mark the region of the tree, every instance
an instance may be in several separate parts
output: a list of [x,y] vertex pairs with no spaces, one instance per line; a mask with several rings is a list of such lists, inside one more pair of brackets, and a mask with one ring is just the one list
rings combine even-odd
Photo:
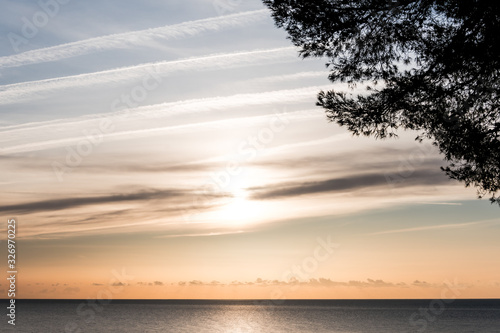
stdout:
[[448,165],[441,169],[450,177],[477,188],[479,197],[489,195],[492,203],[500,203],[497,193],[500,189],[500,113],[499,109],[500,77],[500,2],[488,0],[413,1],[369,0],[350,1],[342,0],[263,0],[270,9],[277,26],[285,29],[294,45],[299,46],[301,57],[328,57],[327,66],[330,70],[329,79],[333,82],[347,82],[352,89],[357,85],[366,85],[368,93],[360,95],[332,90],[319,93],[317,104],[325,109],[329,120],[347,128],[355,135],[373,136],[377,138],[395,137],[398,128],[418,131],[417,140],[430,139],[444,155]]

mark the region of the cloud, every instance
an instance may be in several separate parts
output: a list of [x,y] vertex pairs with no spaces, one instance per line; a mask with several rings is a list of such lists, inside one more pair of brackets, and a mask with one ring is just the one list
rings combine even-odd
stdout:
[[340,286],[347,287],[366,288],[371,287],[406,287],[407,285],[405,282],[395,283],[388,282],[378,279],[377,280],[373,279],[367,279],[366,281],[362,281],[352,280],[347,282],[343,282],[333,281],[330,279],[320,278],[318,279],[311,279],[306,282],[294,282],[303,285],[319,286],[330,287],[336,287]]
[[[266,148],[265,152],[267,156],[274,156],[279,153],[289,150],[293,150],[298,148],[307,147],[325,144],[330,144],[334,142],[338,142],[353,137],[348,133],[342,133],[324,138],[281,145]],[[291,165],[298,163],[302,165],[311,164],[316,164],[324,158],[320,158],[315,157],[304,160],[304,158],[297,159],[279,160],[275,159],[271,162],[261,161],[251,163],[256,166],[270,166],[285,167],[287,168]],[[323,117],[323,114],[317,112],[317,110],[309,110],[313,112],[305,111],[292,112],[281,114],[288,119],[296,119],[303,113],[303,119],[309,116],[310,118],[319,117]],[[204,163],[222,161],[227,162],[229,156],[225,155],[219,156],[196,161],[196,163]],[[328,157],[328,161],[331,162],[335,159]]]
[[[370,170],[377,169],[389,175],[396,174],[399,172],[386,172],[401,165],[401,157],[409,155],[410,148],[405,147],[398,149],[381,147],[379,148],[373,148],[369,150],[361,148],[335,153],[335,149],[330,149],[321,155],[293,157],[287,156],[283,158],[274,158],[270,160],[260,160],[252,163],[257,166],[283,168],[287,168],[291,165],[298,165],[306,167],[313,167],[318,170],[326,170],[330,175],[333,171],[344,170],[348,171],[357,170]],[[281,151],[289,150],[293,150],[297,148],[319,145],[330,145],[335,142],[339,145],[352,139],[351,133],[340,133],[335,135],[320,139],[299,142],[268,148],[266,152],[273,151],[269,156],[273,156]],[[409,166],[416,168],[438,168],[443,162],[443,158],[437,153],[429,153],[421,160]],[[331,169],[334,164],[335,170]]]
[[185,38],[201,34],[207,32],[215,32],[230,28],[242,27],[268,18],[270,13],[266,10],[252,11],[211,18],[185,22],[178,24],[143,30],[110,35],[93,38],[25,52],[8,56],[0,57],[0,68],[15,67],[60,60],[69,58],[112,49],[120,49],[146,45],[150,42],[156,40],[169,40]]
[[198,286],[200,285],[204,285],[206,284],[199,280],[193,280],[189,282],[189,285],[194,285]]
[[398,233],[416,232],[421,231],[433,230],[454,229],[461,228],[465,228],[479,224],[498,223],[499,221],[497,218],[492,220],[488,220],[472,222],[464,223],[447,224],[427,226],[418,227],[402,229],[389,230],[372,233],[371,235],[391,234]]
[[[372,187],[388,186],[390,185],[383,173],[367,173],[369,174],[353,175],[347,176],[340,178],[327,179],[318,181],[281,183],[268,185],[263,187],[258,187],[250,188],[249,191],[253,192],[251,198],[257,200],[264,200],[299,196],[322,193],[335,193],[344,192]],[[435,185],[450,182],[439,170],[426,169],[416,171],[402,184],[407,185]]]
[[159,199],[163,199],[175,197],[184,196],[186,193],[179,190],[143,190],[137,192],[125,194],[113,194],[105,196],[97,196],[81,197],[57,199],[51,199],[26,203],[0,206],[0,212],[34,213],[35,212],[60,210],[96,204],[138,201],[143,201]]
[[[291,286],[295,287],[299,286],[306,287],[320,287],[333,288],[338,287],[361,288],[406,288],[413,287],[436,288],[442,288],[447,286],[444,284],[433,284],[422,281],[416,280],[412,283],[408,284],[404,282],[390,282],[379,279],[373,279],[369,278],[365,280],[335,281],[328,278],[318,278],[313,278],[306,280],[298,280],[294,277],[287,281],[277,280],[269,280],[258,278],[253,281],[244,281],[234,280],[228,283],[222,283],[218,281],[205,282],[201,280],[192,280],[188,282],[184,281],[180,281],[176,283],[179,286],[186,287],[184,286],[200,287],[249,286],[272,287],[282,287]],[[165,286],[162,282],[157,281],[153,282],[138,282],[137,285],[148,286]]]
[[431,287],[435,287],[435,285],[428,283],[424,281],[415,280],[412,284],[412,286],[428,288]]
[[[322,287],[344,287],[367,288],[407,288],[410,286],[403,282],[394,283],[385,281],[380,279],[368,279],[365,281],[359,281],[353,280],[346,282],[336,281],[326,278],[311,279],[302,281],[293,278],[288,281],[276,280],[267,280],[259,278],[254,281],[241,281],[235,280],[227,284],[218,282],[220,281],[205,282],[198,280],[193,280],[188,283],[182,281],[177,284],[180,286],[184,286],[188,285],[193,286],[209,286],[213,287],[222,286],[259,286],[263,287],[276,286],[299,286]],[[440,285],[431,285],[436,287],[440,287]]]
[[[86,116],[73,119],[62,119],[57,121],[43,122],[5,128],[0,133],[1,154],[9,154],[47,149],[89,141],[88,134],[82,133],[82,128],[93,131],[97,130],[96,139],[102,140],[111,138],[126,139],[132,137],[146,137],[171,133],[189,133],[203,129],[218,129],[236,125],[243,126],[252,126],[260,122],[269,122],[273,115],[268,114],[256,116],[228,118],[219,120],[164,126],[158,126],[153,120],[148,127],[136,120],[149,119],[163,119],[180,114],[206,112],[243,107],[264,105],[278,102],[283,103],[296,103],[313,99],[322,86],[315,86],[298,89],[282,90],[261,93],[238,94],[230,96],[199,99],[169,103],[164,103],[111,113],[103,117],[103,114]],[[311,109],[285,113],[279,115],[289,120],[325,117],[316,109]],[[98,131],[104,118],[115,126],[114,130],[108,132]],[[32,139],[36,132],[38,139],[35,143]]]
[[181,72],[195,70],[199,71],[217,69],[224,69],[249,66],[257,64],[261,65],[265,63],[270,64],[278,62],[297,61],[297,53],[294,47],[279,48],[262,50],[244,51],[229,53],[215,54],[204,56],[171,61],[165,61],[118,68],[104,71],[33,81],[12,84],[0,86],[0,105],[10,104],[38,99],[51,92],[69,88],[93,87],[101,85],[120,84],[127,81],[137,79],[147,75],[155,75],[162,76],[176,72]]
[[[68,220],[63,224],[68,225],[87,225],[89,226],[95,223],[96,224],[102,223],[103,220],[110,218],[114,218],[126,215],[126,214],[130,216],[131,212],[131,209],[124,209],[122,210],[117,210],[109,212],[103,213],[105,212],[100,212],[99,214],[91,215],[87,217],[80,219],[72,220]],[[53,221],[42,223],[38,224],[38,226],[46,226],[53,225]],[[87,258],[84,256],[79,256],[79,258]],[[70,216],[66,216],[67,219]]]
[[464,205],[462,203],[452,202],[418,202],[419,204],[428,205],[441,205],[456,206],[460,206]]
[[234,231],[210,231],[203,233],[198,232],[200,231],[195,231],[193,232],[187,231],[184,233],[169,234],[165,235],[157,236],[154,238],[169,238],[190,237],[211,237],[216,236],[231,235],[244,233],[246,231],[240,230],[236,230]]
[[324,71],[309,71],[305,72],[301,72],[292,74],[273,76],[252,79],[245,81],[244,85],[261,85],[264,83],[288,82],[295,80],[302,80],[312,78],[327,78],[328,73]]
[[61,211],[37,212],[36,219],[43,219],[42,223],[31,224],[24,229],[23,236],[27,238],[35,237],[39,239],[56,239],[64,237],[71,237],[77,234],[81,236],[86,235],[97,233],[101,234],[113,232],[117,229],[124,229],[134,227],[139,227],[143,230],[147,228],[152,228],[156,231],[155,235],[161,235],[157,238],[169,238],[169,234],[173,237],[186,237],[202,233],[207,229],[206,233],[219,233],[220,229],[208,224],[201,226],[195,223],[189,224],[192,220],[188,218],[189,214],[196,214],[214,209],[222,205],[221,200],[230,194],[221,193],[215,195],[205,202],[194,202],[193,197],[187,197],[183,196],[168,198],[168,202],[148,201],[143,201],[132,209],[121,210],[115,211],[115,205],[104,205],[98,209],[86,209],[72,210],[68,207]]
[[80,288],[76,287],[68,287],[64,289],[64,292],[67,293],[76,293],[80,291]]
[[[145,137],[175,133],[190,133],[202,130],[212,130],[221,129],[237,125],[241,127],[254,125],[259,122],[269,122],[271,116],[267,115],[257,116],[232,118],[220,120],[169,126],[144,128],[133,130],[119,130],[109,133],[103,133],[99,134],[99,138],[106,139],[128,139],[133,136],[134,138]],[[77,144],[83,142],[89,142],[88,136],[73,136],[79,132],[73,131],[69,137],[57,139],[41,139],[35,143],[29,139],[28,143],[16,144],[9,146],[6,145],[0,149],[0,153],[7,154],[35,151]],[[312,113],[308,110],[304,111],[291,112],[286,114],[287,119],[301,119],[322,117],[324,115],[317,113]]]
[[[291,104],[303,101],[314,101],[315,94],[327,86],[309,86],[293,89],[274,90],[265,92],[236,94],[227,96],[220,96],[185,100],[155,104],[111,112],[104,115],[100,113],[87,115],[73,118],[66,118],[47,121],[33,122],[18,125],[4,126],[0,134],[11,136],[19,136],[31,134],[34,130],[61,132],[63,128],[86,127],[98,127],[103,118],[113,121],[122,121],[126,120],[133,121],[145,119],[168,118],[173,116],[204,112],[217,111],[224,109],[231,109],[246,106],[257,106],[275,103],[286,103]],[[309,109],[314,110],[318,113],[318,109]]]
[[378,279],[379,280],[367,279],[368,283],[370,286],[383,287],[391,287],[395,285],[392,283],[386,282],[382,280]]
[[210,165],[194,163],[190,164],[171,164],[163,165],[159,164],[155,165],[141,163],[129,164],[123,163],[110,165],[105,163],[101,164],[94,162],[94,164],[87,163],[79,167],[80,170],[85,170],[85,172],[93,171],[101,173],[114,173],[118,172],[129,173],[174,173],[181,172],[179,173],[190,172],[207,172],[214,169],[220,168],[220,165]]

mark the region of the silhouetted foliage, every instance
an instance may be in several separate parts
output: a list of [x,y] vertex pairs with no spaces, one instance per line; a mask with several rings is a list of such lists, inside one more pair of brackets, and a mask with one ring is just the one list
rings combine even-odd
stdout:
[[351,88],[359,84],[367,84],[368,93],[356,96],[335,90],[319,93],[317,105],[324,107],[329,120],[347,128],[355,134],[382,138],[396,136],[395,130],[399,128],[419,131],[418,140],[431,139],[449,163],[443,170],[450,177],[476,187],[479,197],[489,194],[491,201],[500,204],[500,199],[496,195],[500,188],[500,114],[499,107],[500,79],[500,1],[486,0],[418,1],[365,0],[355,1],[331,0],[263,0],[265,4],[271,9],[276,25],[285,29],[293,43],[301,48],[301,57],[327,57],[331,82],[347,82]]

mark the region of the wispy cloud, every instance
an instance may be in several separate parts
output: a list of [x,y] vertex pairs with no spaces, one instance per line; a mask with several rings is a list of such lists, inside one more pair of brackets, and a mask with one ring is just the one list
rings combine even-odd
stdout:
[[441,205],[458,206],[462,206],[462,203],[452,202],[419,202],[419,204],[428,205]]
[[447,224],[428,226],[400,229],[388,230],[379,232],[371,233],[371,235],[391,234],[398,233],[402,233],[415,232],[433,230],[455,229],[460,228],[465,228],[481,224],[494,223],[499,223],[500,220],[497,219],[493,220],[480,221],[464,223],[451,224]]
[[[367,288],[407,288],[411,286],[404,282],[393,283],[378,279],[371,279],[369,278],[364,281],[355,280],[345,281],[335,281],[328,278],[320,278],[316,279],[314,278],[302,281],[293,278],[288,281],[276,280],[268,280],[259,278],[253,281],[240,281],[236,280],[229,283],[222,283],[217,281],[207,282],[199,280],[193,280],[189,282],[182,281],[178,282],[178,285],[183,286],[248,286],[258,286],[262,287],[275,286],[298,286],[321,287],[344,287]],[[441,285],[431,285],[438,288]]]
[[273,83],[288,82],[296,80],[313,79],[324,78],[326,81],[328,76],[328,71],[308,71],[306,72],[301,72],[293,74],[281,75],[272,76],[252,79],[245,81],[245,85],[260,85],[264,83]]
[[[357,190],[357,189],[381,186],[388,186],[387,181],[383,173],[371,173],[369,174],[353,175],[337,178],[315,181],[303,182],[281,183],[268,185],[264,187],[255,187],[248,190],[252,192],[251,199],[261,200],[276,199],[281,198],[330,192],[340,192]],[[446,183],[450,181],[438,170],[429,170],[424,169],[416,171],[408,180],[404,185],[428,185]]]
[[244,106],[253,106],[274,103],[287,104],[291,104],[302,101],[314,101],[315,95],[319,90],[324,89],[331,88],[330,84],[322,86],[310,86],[294,89],[275,90],[271,91],[255,93],[245,93],[226,96],[220,96],[185,100],[155,104],[106,113],[91,114],[79,117],[57,119],[48,121],[34,122],[30,122],[22,124],[0,127],[0,135],[16,136],[31,133],[35,130],[41,130],[48,131],[58,129],[69,126],[87,124],[94,125],[90,122],[98,122],[105,118],[135,120],[142,119],[161,118],[183,114],[214,111]]
[[47,121],[35,122],[30,122],[22,124],[0,127],[0,135],[16,136],[30,134],[35,130],[43,129],[44,131],[57,130],[67,126],[84,125],[89,125],[93,126],[92,122],[97,122],[101,121],[103,117],[115,119],[123,119],[132,120],[156,118],[161,117],[163,118],[182,114],[214,111],[244,106],[253,106],[273,103],[290,104],[302,101],[314,101],[315,95],[319,90],[323,89],[332,88],[328,85],[322,86],[310,86],[294,89],[277,90],[255,93],[245,93],[226,96],[221,96],[193,99],[162,103],[132,108],[120,111],[111,112],[104,114],[100,113],[71,118],[64,118]]
[[163,235],[155,237],[156,238],[170,238],[191,237],[204,237],[219,236],[236,234],[240,234],[246,232],[242,230],[236,230],[234,231],[211,231],[203,233],[191,233],[175,234],[171,234]]
[[[55,211],[90,205],[124,202],[143,201],[165,199],[176,197],[183,197],[189,194],[188,192],[176,189],[165,189],[161,190],[155,189],[150,189],[148,190],[143,190],[131,193],[119,194],[113,194],[101,196],[94,196],[52,199],[31,202],[11,205],[6,205],[0,206],[0,212],[25,213],[34,213],[44,211]],[[220,197],[224,194],[213,194],[214,197]]]
[[45,94],[63,89],[84,87],[115,83],[120,84],[129,80],[140,78],[145,75],[152,74],[162,76],[176,72],[189,71],[193,70],[200,71],[218,69],[224,69],[257,65],[298,61],[296,47],[284,47],[272,49],[245,51],[230,53],[217,54],[171,61],[149,63],[84,74],[33,81],[0,86],[0,105],[10,104],[43,98]]
[[[269,156],[303,147],[308,147],[342,141],[351,137],[350,133],[342,133],[319,139],[303,141],[271,147],[266,148],[265,153]],[[228,157],[226,154],[218,156],[190,162],[190,164],[208,163],[222,161],[227,161]],[[292,165],[300,161],[279,161],[273,160],[273,165],[286,166]],[[324,116],[315,110],[311,110],[310,118]],[[289,113],[282,115],[288,118],[297,118],[296,115],[300,112],[295,112],[293,113]],[[270,163],[259,163],[260,166],[269,166]],[[311,163],[318,163],[317,159],[311,161]],[[301,164],[305,162],[300,159]],[[306,118],[306,113],[303,118]]]
[[[269,115],[262,116],[231,118],[227,119],[171,126],[152,127],[132,130],[128,130],[114,131],[110,133],[102,133],[101,139],[129,139],[133,136],[135,138],[176,133],[190,133],[202,130],[215,130],[225,128],[232,125],[247,126],[251,126],[263,121],[269,121]],[[77,144],[79,142],[89,140],[83,135],[54,139],[42,140],[35,142],[29,141],[29,143],[18,144],[4,147],[0,149],[0,153],[5,154],[12,154],[49,149]],[[298,119],[315,118],[323,116],[307,111],[296,111],[287,115],[287,119]]]
[[[18,126],[6,127],[0,134],[1,153],[8,154],[47,149],[75,143],[81,140],[86,140],[86,136],[82,134],[82,128],[92,129],[99,128],[99,123],[105,116],[117,126],[111,133],[102,133],[102,138],[136,136],[147,136],[177,131],[187,132],[203,128],[219,128],[239,124],[248,126],[263,121],[269,121],[269,115],[231,118],[220,120],[165,126],[158,126],[152,121],[147,129],[135,120],[145,119],[163,118],[183,114],[262,105],[276,103],[287,104],[310,100],[314,99],[315,93],[326,86],[314,86],[304,88],[274,91],[262,93],[239,94],[230,96],[199,99],[169,103],[165,103],[112,113],[105,115],[94,115],[48,122],[32,123]],[[301,118],[324,117],[323,113],[317,110],[303,110],[301,111],[287,113],[286,118]],[[37,133],[37,141],[33,142],[32,137]]]
[[168,40],[186,38],[208,32],[217,32],[229,28],[241,27],[258,22],[269,17],[269,12],[266,10],[258,10],[211,18],[185,22],[178,24],[143,30],[110,35],[93,38],[25,52],[18,54],[8,56],[0,57],[0,68],[17,67],[27,65],[60,60],[64,59],[112,49],[121,49],[128,48],[132,46],[139,46],[146,45],[150,42],[156,40]]

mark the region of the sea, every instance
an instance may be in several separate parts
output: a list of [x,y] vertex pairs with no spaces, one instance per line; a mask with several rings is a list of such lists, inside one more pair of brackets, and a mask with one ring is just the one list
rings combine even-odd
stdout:
[[[0,332],[49,332],[155,332],[196,333],[204,332],[237,333],[303,333],[312,332],[317,333],[330,332],[343,333],[366,332],[430,332],[451,333],[474,332],[500,332],[500,299],[465,300],[459,300],[203,300],[17,300],[15,311],[15,326],[8,323],[9,317],[4,314]],[[6,307],[10,301],[3,300],[5,314],[9,311]]]

